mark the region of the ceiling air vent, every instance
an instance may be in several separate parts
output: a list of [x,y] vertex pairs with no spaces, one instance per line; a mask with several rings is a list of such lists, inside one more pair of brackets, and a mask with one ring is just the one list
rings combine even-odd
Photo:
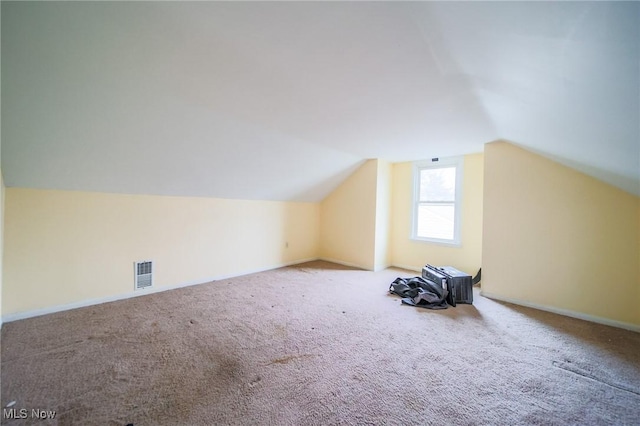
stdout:
[[135,262],[134,266],[135,282],[135,290],[141,290],[153,286],[153,261],[142,261],[140,262]]

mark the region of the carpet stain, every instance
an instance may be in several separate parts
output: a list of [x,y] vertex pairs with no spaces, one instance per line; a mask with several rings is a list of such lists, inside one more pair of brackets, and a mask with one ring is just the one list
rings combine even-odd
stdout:
[[[239,360],[224,353],[215,352],[202,345],[195,344],[186,351],[176,348],[171,348],[161,362],[158,358],[149,366],[155,379],[151,386],[145,383],[139,382],[129,386],[127,390],[132,392],[136,387],[141,394],[135,396],[137,402],[153,406],[152,416],[159,418],[166,416],[175,415],[185,420],[185,424],[193,423],[189,419],[192,414],[197,412],[211,400],[223,400],[229,395],[231,390],[238,389],[246,380],[243,376],[243,369]],[[157,390],[154,396],[147,391],[147,387]],[[235,408],[241,410],[241,405]]]
[[425,409],[425,402],[422,398],[418,398],[411,396],[406,396],[402,401],[404,408],[411,411],[419,413]]
[[262,379],[260,376],[256,376],[256,377],[252,379],[249,383],[249,386],[252,387],[253,387],[260,383]]
[[301,355],[293,355],[287,356],[280,358],[275,359],[265,365],[282,364],[286,364],[294,360],[307,358],[314,357],[317,355],[309,354],[303,354]]
[[57,412],[56,420],[62,425],[69,424],[76,424],[78,421],[78,419],[86,418],[90,417],[90,413],[92,410],[88,407],[81,403],[71,403],[71,404],[62,406],[56,410]]
[[[640,334],[558,317],[544,317],[542,321],[479,296],[473,303],[488,323],[473,322],[454,324],[446,312],[415,314],[397,307],[397,300],[387,299],[385,289],[397,272],[360,272],[318,263],[322,269],[317,276],[299,273],[297,269],[277,270],[209,285],[198,286],[8,323],[2,326],[1,380],[2,406],[15,399],[17,407],[53,409],[59,412],[53,422],[0,418],[2,425],[55,424],[62,425],[190,425],[297,424],[318,425],[437,424],[445,422],[464,425],[485,424],[637,424],[640,417]],[[362,310],[344,302],[345,289],[355,292],[368,309]],[[239,287],[260,296],[261,304],[248,307]],[[305,293],[305,306],[292,304],[289,295]],[[402,337],[427,334],[428,339]]]
[[275,334],[279,337],[287,337],[288,335],[288,331],[286,326],[281,325],[277,324],[276,326],[275,324]]

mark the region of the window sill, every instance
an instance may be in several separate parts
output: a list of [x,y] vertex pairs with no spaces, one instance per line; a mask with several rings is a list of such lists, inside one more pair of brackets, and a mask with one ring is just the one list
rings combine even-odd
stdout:
[[459,248],[462,246],[460,241],[456,241],[444,240],[424,238],[412,236],[409,240],[420,243],[436,245],[449,247],[454,248]]

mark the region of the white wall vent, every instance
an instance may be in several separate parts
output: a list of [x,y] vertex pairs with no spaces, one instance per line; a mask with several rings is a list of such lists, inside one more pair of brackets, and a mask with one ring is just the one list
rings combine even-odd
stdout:
[[135,290],[140,290],[153,286],[153,261],[142,261],[140,262],[134,262]]

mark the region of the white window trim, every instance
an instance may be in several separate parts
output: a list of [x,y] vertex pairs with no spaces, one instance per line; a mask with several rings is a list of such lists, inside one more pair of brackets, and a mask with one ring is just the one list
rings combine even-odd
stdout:
[[[461,229],[463,172],[464,156],[439,158],[438,161],[430,160],[414,162],[413,173],[413,192],[411,209],[412,219],[412,226],[410,239],[416,241],[457,247],[461,247]],[[418,220],[417,216],[419,201],[420,171],[424,169],[442,168],[452,166],[456,166],[456,172],[455,205],[454,224],[454,236],[453,240],[421,237],[417,236]]]

